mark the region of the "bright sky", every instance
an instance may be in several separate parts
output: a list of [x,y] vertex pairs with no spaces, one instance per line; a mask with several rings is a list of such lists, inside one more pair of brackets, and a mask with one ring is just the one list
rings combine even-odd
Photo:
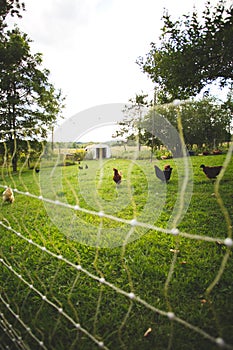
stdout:
[[188,0],[180,2],[172,0],[56,0],[24,0],[27,9],[23,14],[23,18],[17,22],[21,30],[28,34],[33,41],[31,45],[33,52],[42,52],[44,67],[50,70],[51,74],[50,78],[55,87],[61,89],[66,97],[66,106],[63,117],[68,118],[83,110],[99,105],[109,103],[127,103],[129,99],[134,97],[136,93],[148,93],[151,97],[153,93],[153,85],[135,62],[139,56],[145,56],[150,48],[150,42],[157,42],[162,24],[161,18],[165,7],[174,19],[184,14],[192,11],[194,6],[200,11],[204,9],[205,0]]

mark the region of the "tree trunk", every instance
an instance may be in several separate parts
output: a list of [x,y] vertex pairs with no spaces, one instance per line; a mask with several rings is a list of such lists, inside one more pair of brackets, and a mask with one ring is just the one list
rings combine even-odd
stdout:
[[16,137],[15,132],[14,132],[10,141],[10,148],[11,160],[13,171],[13,172],[17,172],[17,150]]
[[13,172],[17,172],[17,154],[15,154],[17,153],[13,154],[12,158],[12,162]]

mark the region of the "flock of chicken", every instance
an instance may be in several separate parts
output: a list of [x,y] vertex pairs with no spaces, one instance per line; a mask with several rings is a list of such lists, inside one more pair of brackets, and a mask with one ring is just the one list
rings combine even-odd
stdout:
[[[169,165],[165,165],[164,170],[162,170],[156,165],[154,165],[155,173],[158,179],[159,179],[163,182],[165,182],[167,183],[170,179],[172,172],[173,168],[168,164]],[[222,166],[205,166],[203,163],[200,167],[208,178],[211,179],[212,179],[216,178],[219,174],[222,168]],[[114,173],[113,180],[118,186],[121,183],[122,179],[122,173],[120,172],[115,168],[113,168]]]
[[[171,169],[170,165],[165,165],[163,172],[159,167],[157,167],[156,165],[154,166],[156,175],[160,180],[164,182],[168,182],[170,179],[172,171],[172,167]],[[203,169],[203,171],[205,174],[209,179],[213,179],[217,177],[219,174],[222,168],[222,166],[206,166],[203,164],[199,167]]]
[[[172,172],[173,168],[169,165],[165,165],[164,170],[162,170],[156,165],[154,165],[155,173],[158,178],[163,182],[167,183],[170,179]],[[205,166],[203,163],[200,167],[208,178],[212,179],[216,178],[219,174],[222,168],[222,166]],[[11,188],[7,187],[3,193],[2,198],[3,196],[3,202],[7,202],[12,203],[14,202],[14,196],[13,192]],[[113,180],[116,184],[118,187],[122,181],[122,173],[117,170],[119,169],[113,168],[114,175],[113,176]]]

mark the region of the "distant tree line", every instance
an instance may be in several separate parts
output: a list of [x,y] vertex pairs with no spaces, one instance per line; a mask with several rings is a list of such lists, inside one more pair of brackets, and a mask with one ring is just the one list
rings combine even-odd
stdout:
[[[184,138],[187,147],[191,150],[195,144],[200,149],[204,146],[211,149],[217,148],[219,144],[226,142],[230,142],[232,130],[232,120],[233,104],[232,95],[230,92],[228,99],[224,102],[220,101],[214,97],[208,97],[197,100],[192,99],[181,104],[179,108],[179,113],[181,118]],[[158,104],[148,107],[148,103],[145,110],[146,101],[141,107],[141,114],[139,111],[139,106],[131,105],[129,108],[128,114],[126,113],[125,119],[119,123],[119,130],[115,133],[114,137],[124,137],[128,140],[137,140],[138,144],[145,145],[151,148],[152,153],[163,143],[161,140],[166,134],[166,125],[156,116],[160,115],[178,131],[177,118],[178,120],[178,108],[174,103],[164,104]]]

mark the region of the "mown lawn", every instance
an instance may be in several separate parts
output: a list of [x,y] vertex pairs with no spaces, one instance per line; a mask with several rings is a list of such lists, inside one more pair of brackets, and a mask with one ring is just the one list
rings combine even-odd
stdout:
[[[143,160],[136,161],[111,159],[100,163],[96,161],[85,161],[89,168],[80,170],[77,165],[53,168],[41,165],[40,174],[24,168],[17,174],[7,174],[2,169],[0,185],[8,185],[17,190],[14,204],[2,204],[0,217],[1,257],[7,265],[1,264],[1,296],[38,339],[42,340],[47,349],[61,350],[74,349],[88,350],[99,348],[84,332],[77,330],[70,320],[79,324],[109,349],[144,350],[156,349],[199,350],[218,349],[217,345],[194,330],[153,310],[172,311],[176,316],[197,327],[215,338],[222,337],[233,349],[233,295],[232,272],[233,265],[231,253],[220,279],[209,294],[205,292],[214,280],[229,249],[223,244],[173,235],[146,228],[136,227],[104,217],[91,214],[91,212],[103,212],[114,217],[130,220],[134,218],[141,222],[163,228],[177,219],[173,209],[180,201],[181,179],[179,172],[182,167],[174,159],[156,162],[161,168],[168,163],[173,167],[172,179],[166,186],[156,178],[152,162]],[[225,240],[230,231],[214,188],[215,181],[206,178],[200,167],[202,163],[209,165],[222,165],[226,155],[190,157],[193,175],[189,180],[189,185],[182,219],[178,224],[179,231],[191,234]],[[233,161],[231,160],[220,183],[220,195],[226,212],[233,220]],[[1,311],[29,349],[41,349],[39,345],[31,335],[1,302]],[[4,348],[17,349],[10,336],[1,328],[0,333],[0,343]],[[123,172],[123,183],[117,188],[112,180],[114,166]],[[90,273],[114,285],[115,289],[94,279],[73,265],[80,265]],[[149,304],[152,308],[122,294],[121,290],[133,293]],[[52,302],[64,311],[68,318],[46,301]],[[87,212],[72,209],[76,205],[85,208]],[[52,202],[46,202],[38,198],[41,194]],[[5,266],[10,264],[20,278]],[[167,279],[172,266],[174,267],[168,284]],[[32,285],[35,289],[30,288],[25,281]],[[143,334],[151,328],[148,336]],[[44,294],[47,300],[41,300]],[[43,247],[53,254],[48,253]]]

